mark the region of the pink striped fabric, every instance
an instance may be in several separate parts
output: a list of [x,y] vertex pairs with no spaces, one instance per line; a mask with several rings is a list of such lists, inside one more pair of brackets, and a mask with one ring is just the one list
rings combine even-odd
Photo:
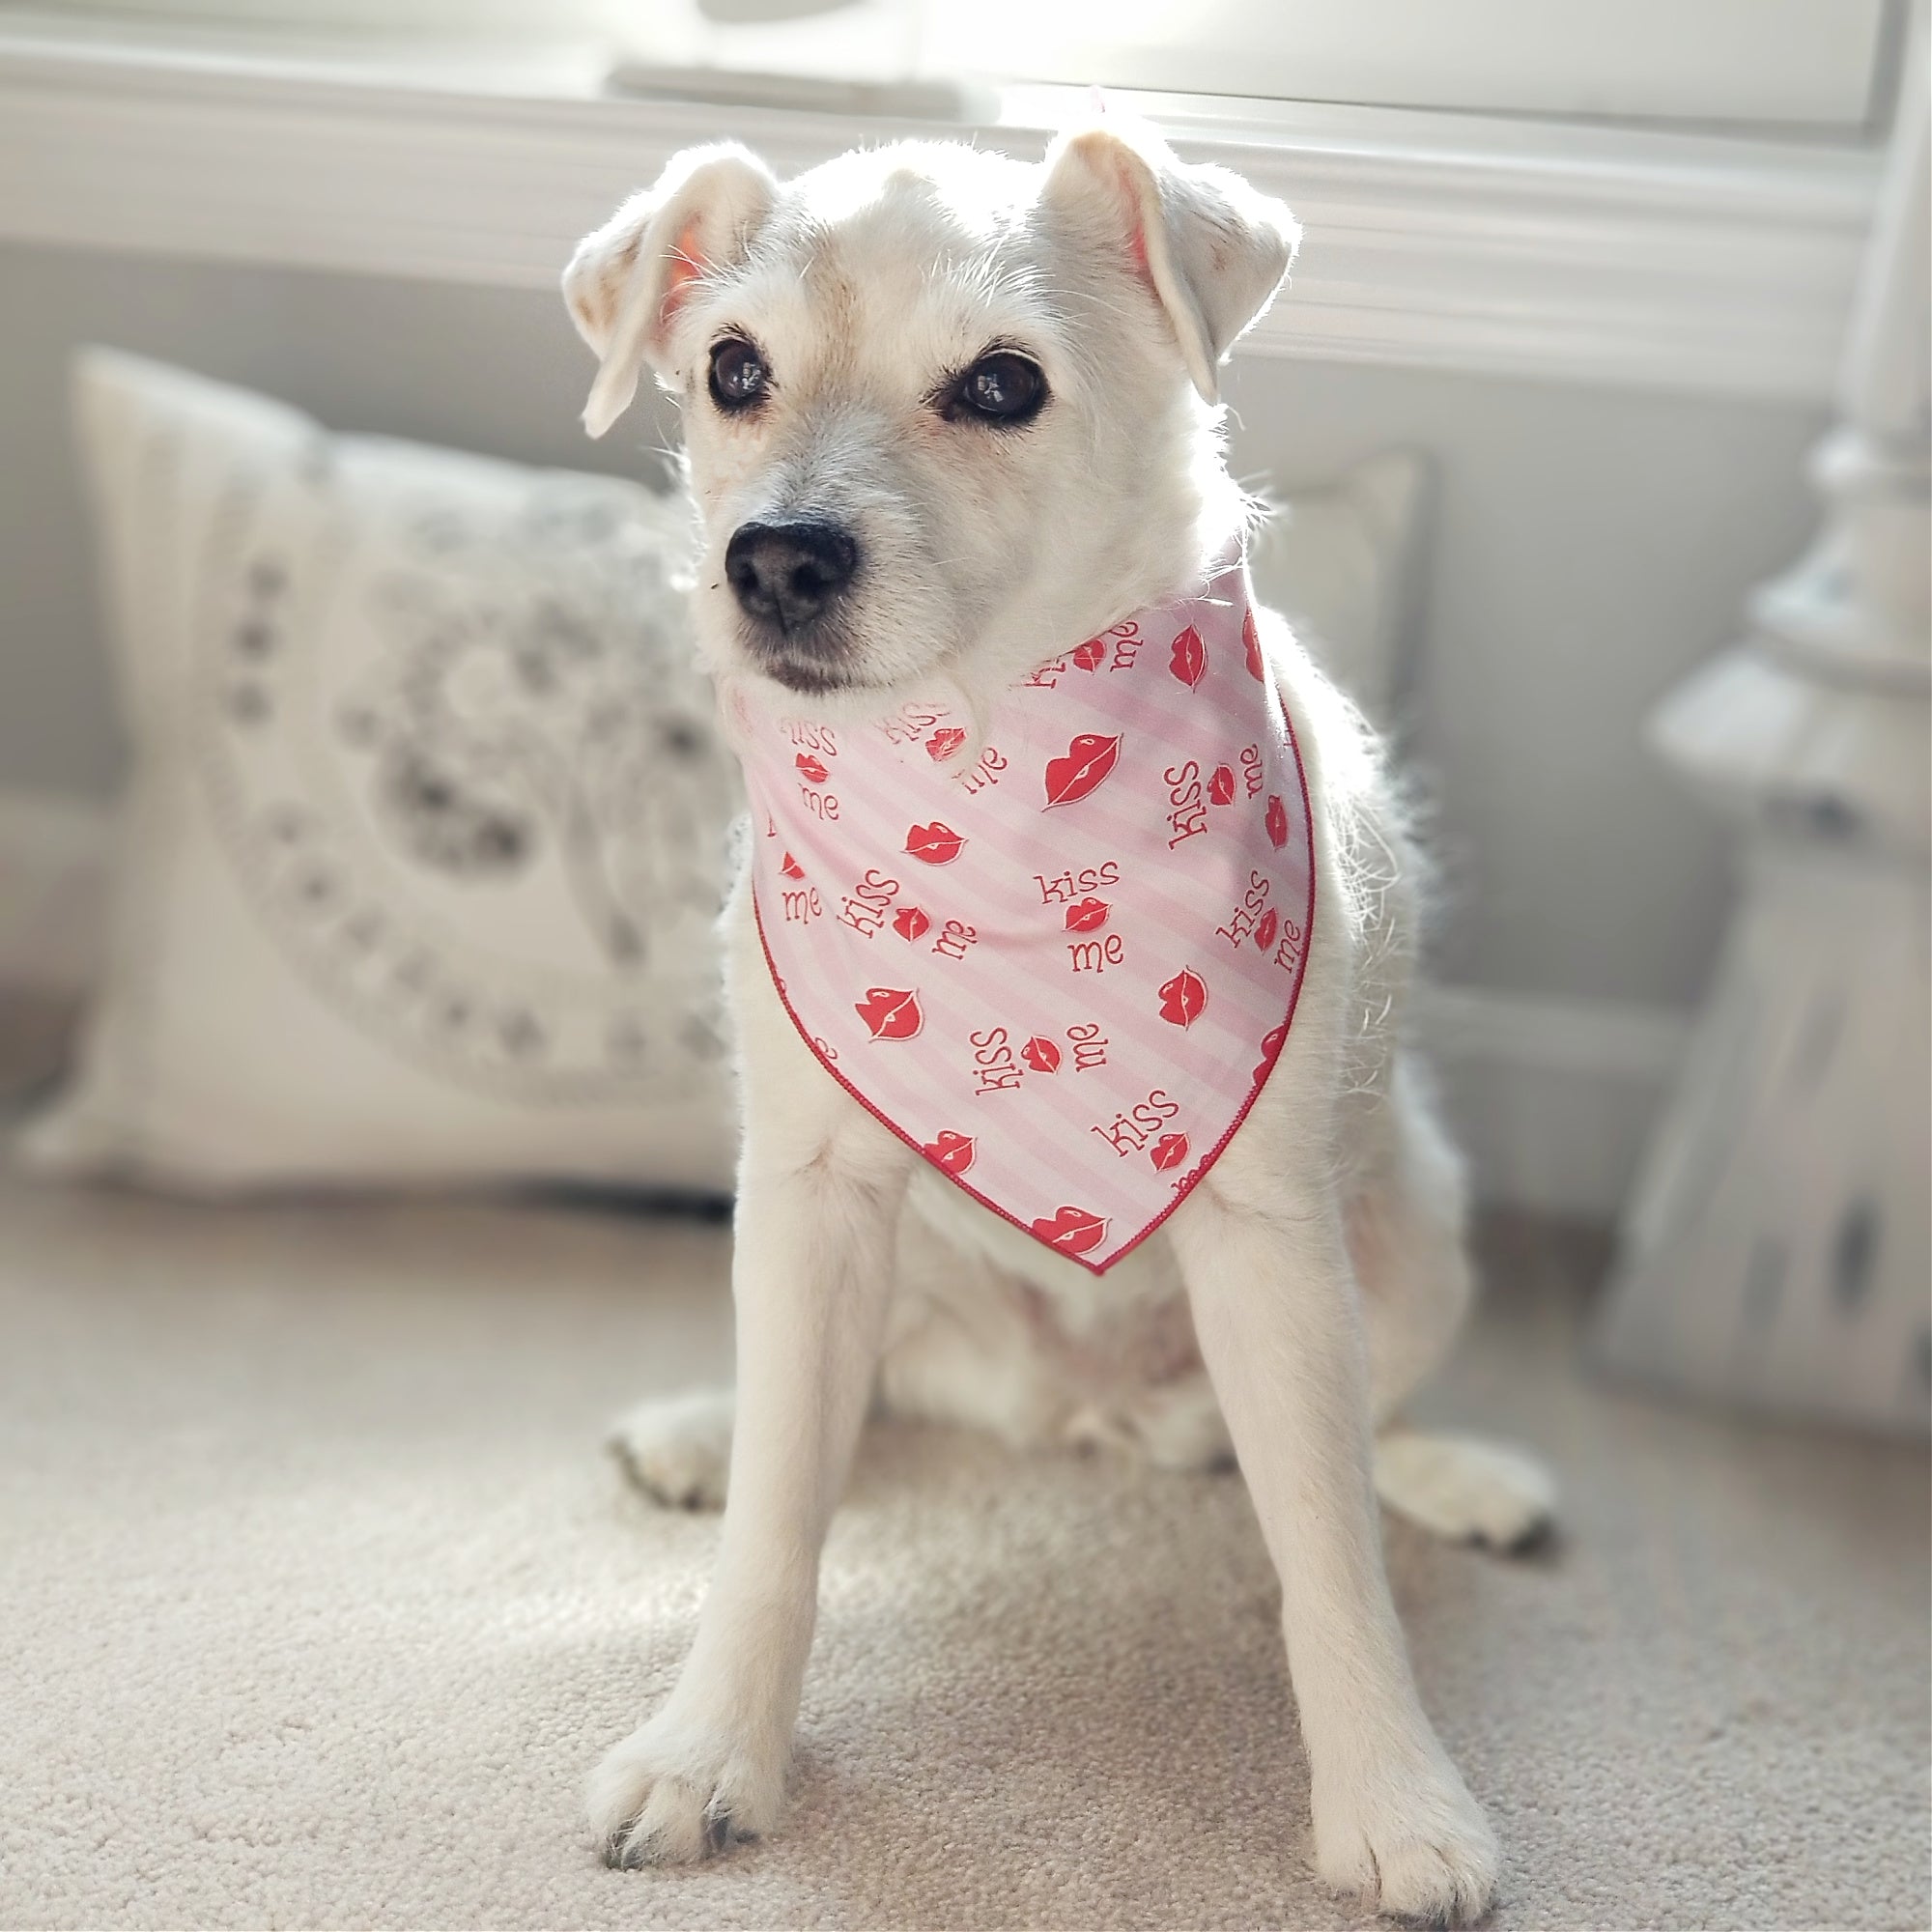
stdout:
[[995,706],[982,742],[956,702],[910,702],[864,726],[829,725],[740,693],[732,708],[753,812],[753,888],[760,932],[778,991],[812,1053],[851,1094],[964,1190],[1053,1248],[1099,1273],[1144,1239],[1205,1175],[1250,1106],[1280,1054],[1301,984],[1315,907],[1308,796],[1293,727],[1257,640],[1244,563],[1236,560],[1187,600],[1140,611],[1017,684]]

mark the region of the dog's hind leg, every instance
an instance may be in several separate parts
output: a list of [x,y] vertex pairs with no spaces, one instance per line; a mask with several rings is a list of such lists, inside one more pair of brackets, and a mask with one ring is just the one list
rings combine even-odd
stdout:
[[697,1510],[721,1510],[725,1500],[731,1439],[736,1406],[734,1393],[727,1389],[701,1388],[644,1400],[620,1416],[612,1427],[608,1446],[630,1481],[650,1499],[666,1507]]
[[1372,1406],[1378,1429],[1373,1473],[1383,1505],[1438,1537],[1512,1550],[1535,1541],[1551,1525],[1557,1502],[1549,1472],[1522,1450],[1466,1435],[1415,1431],[1396,1422],[1403,1405],[1439,1366],[1455,1340],[1472,1300],[1473,1281],[1465,1239],[1465,1191],[1461,1162],[1438,1122],[1424,1083],[1412,1064],[1397,1060],[1388,1092],[1368,1126],[1369,1155],[1347,1210],[1349,1246],[1361,1291],[1369,1353]]
[[1389,1430],[1378,1436],[1374,1459],[1375,1486],[1385,1507],[1445,1541],[1482,1544],[1504,1552],[1522,1549],[1542,1539],[1554,1523],[1557,1498],[1553,1480],[1541,1463],[1513,1445],[1447,1433]]
[[1359,1146],[1344,1209],[1348,1245],[1361,1297],[1368,1352],[1372,1412],[1379,1429],[1442,1364],[1473,1300],[1473,1279],[1465,1244],[1465,1188],[1461,1160],[1436,1119],[1420,1070],[1399,1056],[1390,1069],[1387,1092],[1369,1102],[1373,1110],[1358,1127]]

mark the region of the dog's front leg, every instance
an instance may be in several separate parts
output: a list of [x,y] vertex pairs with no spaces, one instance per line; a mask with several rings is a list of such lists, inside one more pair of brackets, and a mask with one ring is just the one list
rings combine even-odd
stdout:
[[1195,1316],[1198,1338],[1282,1584],[1285,1640],[1309,1760],[1317,1870],[1328,1884],[1378,1898],[1381,1911],[1449,1924],[1479,1917],[1493,1897],[1497,1859],[1494,1837],[1421,1711],[1385,1577],[1371,1475],[1366,1353],[1340,1215],[1319,1159],[1304,1181],[1287,1178],[1254,1122],[1170,1223]]
[[769,985],[750,988],[757,1010],[745,1012],[747,1139],[737,1206],[733,1289],[736,1307],[737,1413],[720,1553],[689,1660],[659,1714],[608,1755],[590,1780],[590,1817],[612,1863],[681,1862],[771,1829],[779,1811],[815,1612],[820,1547],[849,1466],[877,1365],[890,1283],[893,1237],[910,1158],[902,1146],[844,1095],[807,1054],[770,997]]

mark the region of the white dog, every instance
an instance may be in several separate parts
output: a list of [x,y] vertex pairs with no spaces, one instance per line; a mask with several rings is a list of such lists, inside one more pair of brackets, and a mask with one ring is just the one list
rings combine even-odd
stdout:
[[[1264,612],[1249,663],[1293,723],[1306,793],[1312,927],[1291,1028],[1243,1122],[1152,1235],[1102,1274],[985,1209],[826,1072],[837,1053],[794,1024],[761,943],[752,883],[741,879],[725,920],[746,1107],[735,1261],[737,1391],[652,1405],[629,1420],[623,1444],[639,1479],[668,1501],[717,1502],[729,1487],[720,1553],[691,1657],[667,1705],[605,1759],[589,1789],[593,1822],[614,1863],[688,1861],[777,1823],[814,1617],[820,1546],[875,1389],[895,1411],[986,1425],[1015,1442],[1107,1440],[1177,1468],[1238,1458],[1283,1586],[1285,1638],[1311,1770],[1316,1857],[1321,1878],[1402,1915],[1457,1922],[1486,1911],[1495,1891],[1496,1842],[1421,1709],[1384,1576],[1375,1494],[1445,1534],[1513,1545],[1543,1524],[1551,1503],[1542,1472],[1509,1452],[1384,1427],[1447,1349],[1468,1300],[1460,1173],[1398,1036],[1414,933],[1414,863],[1376,743],[1279,620]],[[600,435],[628,407],[644,365],[681,403],[702,541],[695,621],[729,722],[777,703],[802,745],[858,732],[939,686],[979,721],[1019,681],[1123,620],[1197,591],[1252,514],[1221,460],[1216,365],[1283,282],[1298,234],[1288,210],[1219,168],[1182,166],[1151,130],[1108,120],[1060,138],[1040,166],[944,144],[852,154],[786,184],[735,145],[688,152],[580,247],[563,282],[574,319],[601,360],[584,419]],[[961,729],[946,745],[970,761],[986,739]]]

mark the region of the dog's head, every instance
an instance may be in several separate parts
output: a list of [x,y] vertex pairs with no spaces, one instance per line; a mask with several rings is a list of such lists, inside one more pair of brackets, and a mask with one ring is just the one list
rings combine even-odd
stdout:
[[580,246],[563,279],[569,308],[600,360],[584,421],[599,436],[628,408],[645,364],[683,406],[688,470],[704,535],[696,604],[700,644],[715,669],[763,673],[797,693],[886,693],[941,671],[969,676],[992,661],[1016,673],[1131,609],[1184,585],[1231,513],[1213,428],[1219,360],[1282,282],[1297,238],[1289,211],[1220,168],[1181,165],[1151,129],[1111,121],[1061,137],[1037,166],[953,145],[909,144],[849,155],[784,184],[736,145],[691,150]]

